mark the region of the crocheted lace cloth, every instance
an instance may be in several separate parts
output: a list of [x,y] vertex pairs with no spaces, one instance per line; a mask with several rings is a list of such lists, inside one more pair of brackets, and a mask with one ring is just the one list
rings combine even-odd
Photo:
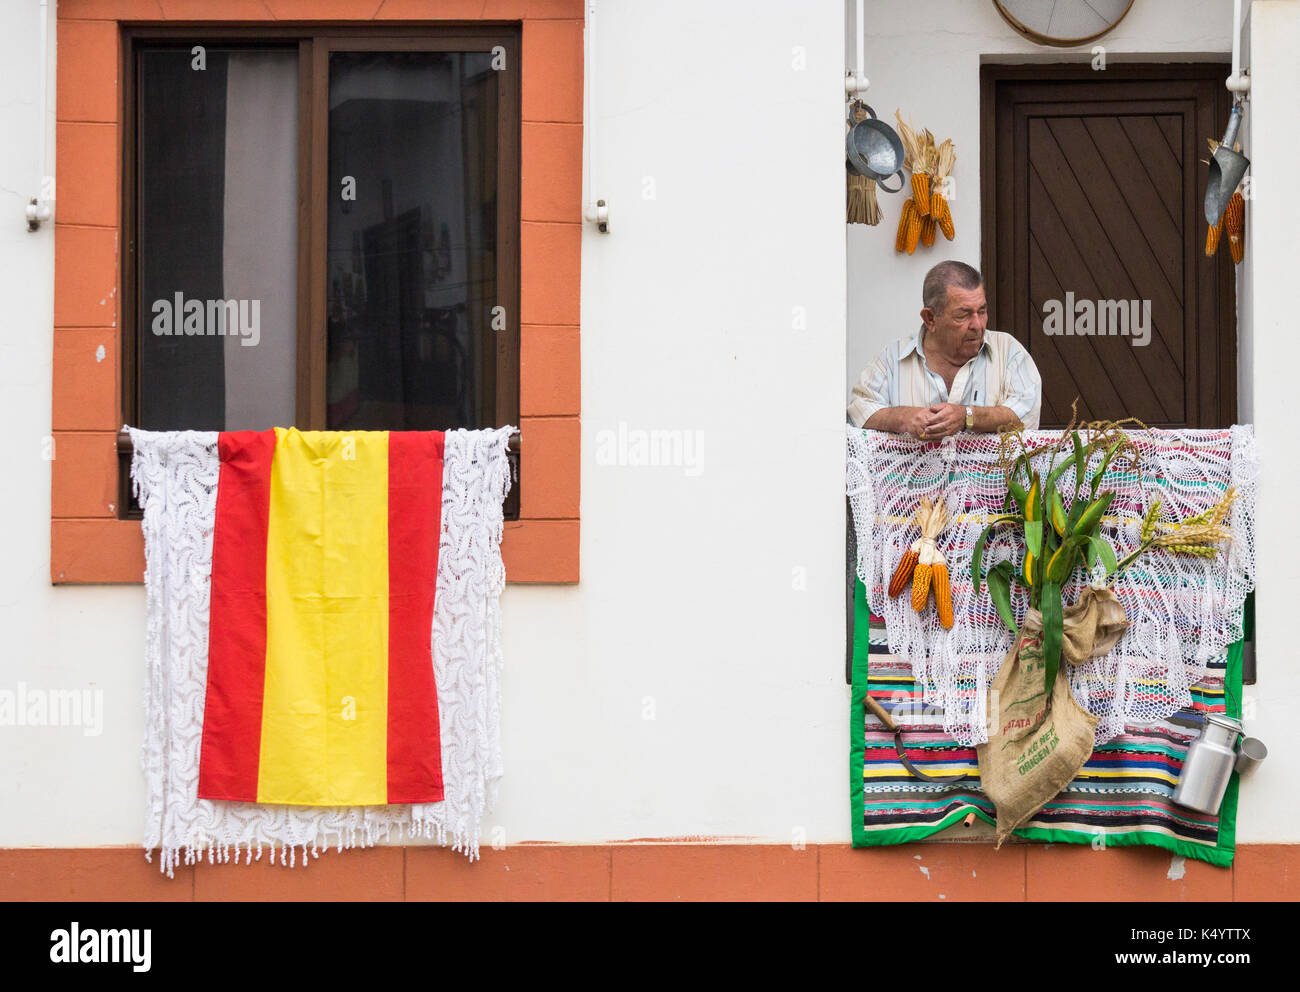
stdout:
[[[1006,479],[997,465],[997,436],[964,433],[937,444],[847,427],[847,486],[857,537],[857,574],[865,585],[870,610],[886,620],[889,649],[912,664],[926,703],[943,706],[944,729],[963,745],[986,743],[986,692],[1012,642],[984,586],[975,597],[970,573],[972,549],[986,524],[1002,510]],[[1096,743],[1108,742],[1128,724],[1158,721],[1191,704],[1190,688],[1202,679],[1207,660],[1241,637],[1244,599],[1255,583],[1254,511],[1259,460],[1250,426],[1227,429],[1131,432],[1140,455],[1137,470],[1112,465],[1101,485],[1117,493],[1100,528],[1121,558],[1138,547],[1142,519],[1154,498],[1161,499],[1160,520],[1172,523],[1209,508],[1233,485],[1238,494],[1227,522],[1235,535],[1226,553],[1209,560],[1152,549],[1117,577],[1113,586],[1131,625],[1112,653],[1070,670],[1071,687],[1078,702],[1099,717]],[[936,543],[950,569],[954,622],[950,631],[939,626],[932,606],[919,614],[912,610],[908,594],[891,599],[886,589],[899,559],[919,534],[912,517],[922,496],[946,501],[951,521]],[[1019,527],[995,528],[984,552],[983,572],[1008,557],[1019,567],[1025,551]],[[1073,603],[1088,578],[1080,568],[1062,590],[1065,604]],[[1013,606],[1019,621],[1028,607],[1027,593],[1013,584]],[[1061,432],[1027,432],[1030,447],[1057,440]],[[1057,483],[1068,506],[1075,482],[1072,467]]]
[[150,432],[128,428],[133,442],[132,480],[144,513],[147,619],[145,700],[146,724],[142,755],[147,791],[144,849],[161,848],[161,868],[171,875],[183,857],[187,865],[207,855],[209,861],[262,857],[264,846],[291,866],[317,856],[318,848],[364,846],[406,835],[433,839],[477,859],[482,817],[494,807],[503,767],[500,742],[500,682],[502,666],[499,599],[506,580],[500,552],[504,500],[511,483],[506,447],[515,427],[487,430],[446,432],[440,546],[431,642],[438,695],[445,799],[433,804],[330,808],[270,805],[197,799],[197,788],[206,686],[213,527],[220,465],[215,432]]

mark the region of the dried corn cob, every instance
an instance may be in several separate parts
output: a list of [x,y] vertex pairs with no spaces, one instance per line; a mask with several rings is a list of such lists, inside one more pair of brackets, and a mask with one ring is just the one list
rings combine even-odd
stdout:
[[922,245],[929,247],[933,245],[935,241],[937,229],[937,220],[932,216],[926,216],[922,222],[920,239]]
[[932,581],[937,615],[941,626],[947,629],[951,629],[953,625],[953,618],[949,575],[944,558],[940,554],[932,566]]
[[927,604],[933,572],[933,566],[927,562],[918,562],[914,572],[911,603],[914,610],[920,612],[924,610]]
[[1221,223],[1217,223],[1210,226],[1207,231],[1205,250],[1206,257],[1213,257],[1216,253],[1220,238],[1221,228]]
[[927,173],[920,171],[913,171],[911,178],[911,186],[916,207],[921,216],[927,216],[931,213],[930,206],[930,178]]
[[914,211],[914,203],[909,199],[904,202],[900,216],[899,224],[895,244],[895,251],[899,253],[905,251],[906,239],[911,215]]
[[900,595],[912,577],[919,558],[917,547],[918,541],[902,556],[894,573],[887,592],[892,599]]
[[909,214],[904,248],[907,254],[913,254],[920,238],[922,218],[913,203],[913,209]]
[[947,239],[951,241],[955,235],[955,229],[948,201],[941,194],[939,196],[941,212],[938,218],[939,228]]
[[1233,194],[1228,204],[1223,217],[1223,227],[1228,236],[1231,251],[1234,263],[1240,263],[1244,256],[1244,199],[1239,188]]

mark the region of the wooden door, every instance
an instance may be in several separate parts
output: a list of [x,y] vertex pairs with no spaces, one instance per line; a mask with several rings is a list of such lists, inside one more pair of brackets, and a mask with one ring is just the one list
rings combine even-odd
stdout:
[[1076,395],[1083,419],[1136,417],[1152,427],[1215,427],[1236,420],[1236,347],[1234,274],[1226,237],[1216,258],[1204,256],[1208,137],[1220,137],[1231,104],[1223,82],[1228,68],[1217,64],[1136,66],[1112,63],[1102,72],[1088,66],[985,66],[982,71],[982,262],[990,308],[990,327],[1014,333],[1031,352],[1043,379],[1042,427],[1064,426]]

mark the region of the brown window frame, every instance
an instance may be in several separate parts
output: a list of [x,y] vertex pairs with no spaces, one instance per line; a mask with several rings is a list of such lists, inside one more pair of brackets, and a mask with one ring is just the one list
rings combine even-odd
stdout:
[[[126,423],[137,424],[140,402],[137,249],[139,216],[137,156],[139,118],[138,64],[141,51],[174,44],[178,48],[199,44],[298,49],[298,226],[296,426],[307,431],[326,428],[326,253],[328,177],[328,90],[330,53],[341,51],[414,51],[491,52],[499,45],[505,52],[507,69],[499,74],[497,260],[498,304],[506,306],[505,328],[497,333],[495,426],[520,423],[520,284],[522,95],[520,66],[521,32],[519,24],[451,24],[440,22],[383,26],[124,26],[122,30],[122,121],[121,382],[122,410]],[[130,438],[119,436],[119,519],[138,519],[141,514],[130,493]],[[506,520],[519,520],[519,436],[511,444],[513,483],[505,508]]]

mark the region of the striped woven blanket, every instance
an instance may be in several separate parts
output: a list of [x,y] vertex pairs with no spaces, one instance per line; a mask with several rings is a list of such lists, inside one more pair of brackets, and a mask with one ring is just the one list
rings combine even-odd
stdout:
[[[850,767],[854,847],[895,844],[924,839],[974,813],[990,824],[996,822],[994,807],[980,787],[975,747],[963,746],[945,732],[941,708],[926,703],[908,662],[890,654],[883,618],[869,614],[862,582],[856,584]],[[1218,712],[1240,717],[1241,683],[1241,645],[1240,641],[1209,660],[1203,678],[1192,689],[1192,703],[1163,720],[1125,727],[1123,733],[1096,748],[1078,776],[1015,835],[1029,840],[1110,846],[1151,845],[1223,867],[1232,864],[1238,779],[1235,773],[1217,818],[1175,806],[1172,799],[1188,744],[1199,734],[1205,715]],[[908,759],[921,770],[934,775],[968,774],[968,778],[946,786],[911,776],[898,759],[893,736],[863,705],[869,693],[902,724]]]

